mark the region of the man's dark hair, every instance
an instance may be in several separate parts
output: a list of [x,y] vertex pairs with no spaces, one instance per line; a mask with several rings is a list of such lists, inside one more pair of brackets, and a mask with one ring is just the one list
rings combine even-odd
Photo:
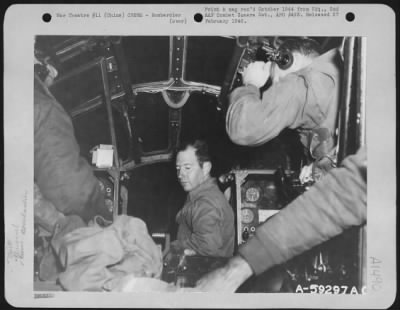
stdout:
[[322,49],[319,43],[316,41],[312,39],[308,38],[302,38],[304,37],[300,38],[293,38],[285,40],[279,47],[280,50],[286,50],[292,52],[297,52],[302,54],[306,56],[314,57],[318,56],[322,53]]
[[209,148],[207,142],[203,140],[197,139],[193,140],[187,140],[180,144],[177,150],[177,153],[187,150],[189,147],[193,147],[195,151],[195,154],[198,160],[200,167],[202,167],[204,162],[209,161],[207,162],[211,162],[211,158],[209,152]]

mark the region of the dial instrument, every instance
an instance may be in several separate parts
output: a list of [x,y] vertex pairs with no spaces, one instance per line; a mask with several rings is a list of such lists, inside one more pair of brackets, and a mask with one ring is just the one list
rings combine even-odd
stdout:
[[260,197],[260,190],[258,188],[254,187],[249,187],[246,191],[246,200],[250,202],[256,202]]
[[246,224],[251,223],[254,219],[255,215],[253,210],[249,208],[243,208],[241,211],[241,217],[242,223]]

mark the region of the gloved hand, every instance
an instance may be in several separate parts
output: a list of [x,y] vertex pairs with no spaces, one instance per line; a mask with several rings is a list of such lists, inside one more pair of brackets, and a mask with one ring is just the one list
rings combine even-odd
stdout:
[[244,70],[242,76],[244,86],[245,85],[253,85],[259,88],[261,88],[266,82],[270,76],[271,61],[266,63],[261,61],[255,61],[257,62],[250,63]]

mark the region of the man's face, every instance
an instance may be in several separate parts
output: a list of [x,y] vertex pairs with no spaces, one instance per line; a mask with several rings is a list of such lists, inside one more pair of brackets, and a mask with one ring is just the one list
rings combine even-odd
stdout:
[[193,190],[207,179],[209,175],[205,169],[204,164],[201,168],[196,156],[194,148],[190,147],[185,150],[179,152],[177,156],[176,163],[177,175],[178,179],[184,190],[184,191],[189,192]]

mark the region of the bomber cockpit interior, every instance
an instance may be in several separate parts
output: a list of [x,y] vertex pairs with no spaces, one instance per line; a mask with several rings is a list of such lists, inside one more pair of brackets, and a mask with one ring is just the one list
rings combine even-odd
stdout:
[[[176,152],[183,141],[195,138],[206,140],[212,153],[212,174],[229,201],[235,216],[235,249],[252,238],[258,226],[282,210],[297,197],[308,191],[314,184],[298,182],[301,169],[307,162],[297,130],[287,128],[267,143],[253,146],[239,145],[231,141],[226,130],[226,115],[230,105],[230,93],[243,84],[243,73],[247,65],[255,61],[272,62],[285,70],[293,64],[293,55],[279,50],[279,45],[292,37],[272,36],[46,36],[35,37],[35,75],[41,80],[71,118],[81,157],[91,166],[105,197],[107,212],[103,219],[108,224],[121,214],[141,219],[146,225],[150,236],[166,256],[177,235],[176,215],[185,203],[186,194],[178,182],[175,161]],[[324,243],[258,276],[253,276],[239,288],[237,292],[292,292],[318,282],[325,289],[344,286],[361,293],[365,285],[365,228],[355,227]],[[311,37],[320,44],[322,54],[332,49],[338,49],[342,77],[339,96],[340,100],[335,137],[337,144],[337,166],[347,156],[356,152],[359,147],[365,144],[365,115],[363,63],[365,43],[361,37]],[[200,277],[226,263],[226,259],[196,255],[184,255],[163,263],[161,280],[183,287],[193,287]],[[41,270],[44,248],[52,242],[35,222],[35,286],[40,287],[49,280]],[[269,89],[272,81],[268,80],[259,92]]]

